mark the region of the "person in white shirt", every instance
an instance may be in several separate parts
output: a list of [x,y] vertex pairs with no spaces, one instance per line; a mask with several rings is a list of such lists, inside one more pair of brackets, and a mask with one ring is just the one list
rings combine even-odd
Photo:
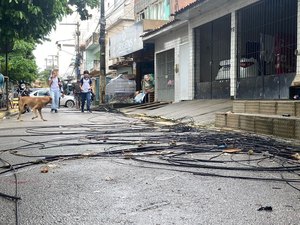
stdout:
[[87,111],[91,113],[92,112],[90,108],[91,102],[92,83],[92,81],[89,76],[89,73],[86,69],[84,72],[84,77],[80,80],[81,96],[82,101],[81,104],[81,112],[84,112],[85,105],[85,101],[87,104]]
[[59,101],[61,90],[61,82],[59,78],[58,77],[58,70],[52,70],[51,75],[49,78],[50,94],[52,98],[51,108],[51,112],[53,112],[57,113],[58,111],[59,105]]

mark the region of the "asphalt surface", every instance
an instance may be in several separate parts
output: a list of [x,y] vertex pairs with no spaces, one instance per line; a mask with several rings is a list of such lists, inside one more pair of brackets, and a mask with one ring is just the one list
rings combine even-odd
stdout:
[[152,119],[127,117],[119,113],[100,112],[82,113],[71,109],[61,109],[56,115],[47,108],[42,110],[46,121],[31,120],[32,115],[28,113],[22,115],[22,121],[17,121],[14,115],[8,116],[0,122],[0,194],[0,225],[21,224],[31,225],[58,224],[86,225],[109,224],[159,225],[230,224],[300,224],[300,195],[299,162],[290,156],[299,151],[299,147],[291,143],[282,142],[269,137],[209,129],[196,129],[181,123],[170,123]]

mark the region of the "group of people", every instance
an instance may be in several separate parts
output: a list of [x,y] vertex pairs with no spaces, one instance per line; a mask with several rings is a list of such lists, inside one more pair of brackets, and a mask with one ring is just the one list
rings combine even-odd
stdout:
[[[91,107],[92,85],[92,81],[87,70],[85,70],[83,74],[83,76],[80,80],[79,83],[75,89],[74,87],[74,94],[76,99],[77,97],[77,100],[81,99],[81,112],[84,112],[85,106],[85,101],[86,103],[86,110],[91,113]],[[51,108],[51,112],[57,113],[58,112],[59,104],[59,100],[61,96],[62,93],[63,95],[62,83],[58,76],[58,70],[52,70],[51,76],[49,78],[50,94],[52,98]]]
[[[93,93],[92,88],[92,81],[87,70],[85,70],[81,79],[77,83],[74,87],[73,91],[75,98],[77,106],[83,113],[85,110],[85,102],[86,104],[86,110],[91,113],[91,101]],[[59,106],[59,100],[62,94],[63,94],[62,83],[58,76],[58,70],[53,70],[49,78],[50,94],[52,98],[51,112],[57,113]],[[140,92],[136,95],[135,100],[136,102],[141,101],[138,103],[144,103],[150,101],[150,95],[154,93],[154,83],[153,78],[151,74],[145,74],[142,83],[142,92]]]

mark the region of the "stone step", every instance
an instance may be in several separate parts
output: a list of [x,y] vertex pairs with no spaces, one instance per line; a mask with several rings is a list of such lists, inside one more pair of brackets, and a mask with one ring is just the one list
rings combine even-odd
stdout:
[[215,124],[216,127],[225,127],[234,129],[245,130],[251,132],[272,135],[285,138],[290,138],[300,140],[300,118],[295,116],[291,116],[287,117],[278,115],[267,115],[248,113],[250,114],[242,113],[216,113]]
[[233,112],[236,113],[261,114],[270,115],[286,115],[300,117],[300,101],[298,100],[295,101],[291,100],[237,100],[233,101]]

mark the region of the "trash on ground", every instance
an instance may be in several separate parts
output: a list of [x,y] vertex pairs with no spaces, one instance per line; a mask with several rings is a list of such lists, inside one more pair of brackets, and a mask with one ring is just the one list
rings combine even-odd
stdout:
[[296,153],[292,155],[293,158],[297,160],[300,160],[300,154],[298,153]]
[[228,149],[222,151],[225,153],[237,153],[241,152],[241,149],[233,148],[234,149]]
[[48,173],[49,171],[49,167],[48,166],[45,166],[41,167],[41,171],[40,169],[41,173]]
[[263,206],[265,207],[261,207],[257,210],[260,211],[272,211],[272,207],[270,206]]

